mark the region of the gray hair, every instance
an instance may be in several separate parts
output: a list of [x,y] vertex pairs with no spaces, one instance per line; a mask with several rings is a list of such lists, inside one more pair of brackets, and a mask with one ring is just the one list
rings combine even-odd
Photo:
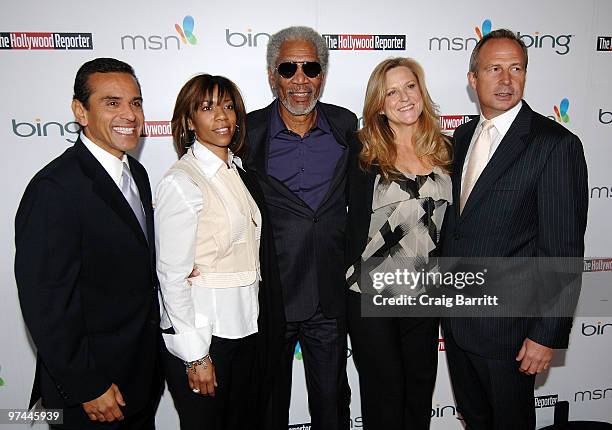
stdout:
[[312,44],[316,50],[318,59],[321,65],[323,73],[326,73],[328,64],[329,52],[327,45],[323,37],[312,28],[304,26],[293,26],[281,30],[271,36],[267,45],[267,66],[269,70],[275,70],[281,47],[284,42],[292,40],[303,40]]
[[528,56],[527,48],[524,42],[512,31],[508,29],[497,29],[485,35],[476,45],[473,50],[470,58],[469,71],[476,74],[479,66],[479,53],[482,48],[489,40],[500,39],[506,39],[514,41],[519,45],[523,53],[525,61],[525,69],[527,68]]

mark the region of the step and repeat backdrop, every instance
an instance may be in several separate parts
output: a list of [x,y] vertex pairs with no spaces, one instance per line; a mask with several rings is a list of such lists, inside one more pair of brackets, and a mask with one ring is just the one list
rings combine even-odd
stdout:
[[[34,373],[35,351],[21,317],[13,272],[14,246],[14,214],[27,182],[38,170],[72,144],[80,132],[70,110],[74,73],[83,62],[99,56],[115,57],[132,64],[143,88],[147,136],[135,156],[147,167],[153,187],[176,158],[172,147],[169,122],[178,90],[192,75],[203,72],[225,75],[238,83],[249,111],[267,105],[273,98],[267,83],[265,53],[269,35],[289,25],[309,25],[324,35],[331,51],[323,101],[345,106],[360,116],[367,80],[375,65],[389,56],[412,56],[423,65],[432,99],[439,105],[442,127],[449,133],[478,112],[475,96],[469,89],[466,77],[470,52],[483,33],[502,26],[518,32],[530,50],[525,98],[534,109],[563,125],[582,138],[589,167],[590,199],[585,284],[600,286],[592,299],[600,304],[600,309],[581,312],[574,324],[569,350],[557,354],[551,370],[537,379],[536,404],[539,428],[552,423],[555,402],[569,400],[571,419],[612,421],[612,373],[609,369],[609,358],[612,353],[612,296],[611,248],[612,178],[612,2],[603,0],[565,1],[496,0],[416,2],[408,0],[349,0],[297,2],[234,0],[230,2],[192,1],[117,1],[94,2],[25,0],[3,3],[0,18],[0,86],[0,137],[4,152],[0,159],[0,183],[3,189],[0,231],[0,408],[26,408]],[[463,428],[453,400],[446,363],[444,341],[440,337],[438,381],[432,404],[432,430],[454,430]],[[309,418],[300,346],[295,351],[294,381],[289,428],[309,429]],[[178,420],[169,393],[164,394],[157,416],[158,429],[178,429]],[[353,393],[351,428],[362,428],[357,374],[348,349],[349,377]]]

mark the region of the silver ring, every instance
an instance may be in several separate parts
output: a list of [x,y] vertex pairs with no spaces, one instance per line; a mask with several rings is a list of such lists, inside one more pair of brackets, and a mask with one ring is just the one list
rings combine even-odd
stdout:
[[196,388],[195,388],[191,390],[195,393],[200,393],[200,390]]

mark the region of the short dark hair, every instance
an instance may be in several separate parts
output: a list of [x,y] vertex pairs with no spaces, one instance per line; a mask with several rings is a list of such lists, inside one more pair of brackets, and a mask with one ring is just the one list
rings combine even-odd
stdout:
[[75,78],[73,99],[81,102],[86,109],[89,109],[89,99],[91,95],[91,89],[89,85],[89,77],[95,73],[109,73],[113,72],[130,74],[134,79],[138,86],[139,92],[141,92],[141,88],[132,66],[122,61],[112,58],[97,58],[84,63],[78,70]]
[[269,70],[275,71],[281,48],[284,42],[297,40],[301,40],[311,43],[317,52],[317,58],[321,65],[324,75],[327,71],[329,55],[329,50],[324,38],[312,28],[304,26],[293,26],[281,30],[271,36],[267,45],[267,66]]
[[470,58],[469,71],[476,74],[479,66],[479,53],[482,48],[488,41],[496,39],[506,39],[514,41],[519,45],[523,53],[525,61],[525,69],[526,71],[528,60],[528,51],[526,46],[522,39],[521,39],[512,31],[508,29],[497,29],[485,35],[476,45],[473,50]]
[[174,144],[179,157],[186,153],[186,148],[192,145],[195,140],[195,133],[189,129],[188,119],[192,120],[204,101],[211,99],[216,88],[217,90],[217,100],[220,105],[227,94],[232,100],[236,117],[236,128],[234,132],[232,141],[229,147],[236,156],[242,157],[246,151],[245,139],[246,125],[246,111],[242,97],[238,88],[232,81],[225,77],[206,74],[201,74],[193,77],[181,88],[176,100],[171,125]]

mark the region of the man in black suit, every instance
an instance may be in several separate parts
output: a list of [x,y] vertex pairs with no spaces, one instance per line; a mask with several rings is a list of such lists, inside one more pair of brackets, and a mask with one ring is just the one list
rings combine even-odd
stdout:
[[23,316],[37,349],[36,373],[30,406],[41,397],[44,408],[64,409],[63,429],[154,429],[154,405],[159,389],[159,379],[156,375],[159,316],[155,267],[152,204],[148,176],[142,165],[126,153],[138,146],[144,119],[140,86],[130,65],[115,59],[99,58],[83,64],[76,75],[72,110],[83,131],[75,144],[37,173],[28,185],[17,212],[15,224],[16,257],[15,272]]
[[271,430],[287,428],[290,398],[293,355],[298,340],[302,350],[313,430],[332,430],[349,427],[349,409],[350,396],[346,379],[345,287],[343,261],[346,208],[345,192],[348,149],[357,123],[356,116],[346,109],[318,101],[323,87],[329,54],[324,39],[309,27],[290,27],[275,34],[270,38],[267,49],[268,78],[275,99],[268,107],[250,113],[246,121],[250,153],[248,165],[257,175],[263,191],[272,226],[281,281],[286,321],[285,334],[279,360],[278,375],[269,406],[269,422],[266,427]]
[[[455,130],[455,166],[453,174],[453,207],[446,213],[442,255],[448,257],[502,257],[509,263],[512,257],[523,257],[530,261],[551,257],[583,257],[588,200],[586,164],[580,140],[561,125],[533,111],[522,99],[526,76],[527,50],[523,42],[510,30],[495,30],[484,37],[476,46],[472,54],[468,76],[470,86],[478,94],[481,116]],[[442,322],[445,336],[448,363],[458,408],[470,430],[535,429],[534,390],[535,375],[549,368],[554,348],[567,348],[572,319],[564,314],[529,317],[510,316],[506,317],[444,318]],[[526,296],[535,292],[521,291]]]

